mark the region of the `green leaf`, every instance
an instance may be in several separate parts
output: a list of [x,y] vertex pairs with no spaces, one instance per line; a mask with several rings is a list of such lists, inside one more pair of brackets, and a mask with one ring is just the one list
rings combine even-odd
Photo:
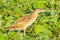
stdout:
[[11,31],[13,32],[9,32],[7,35],[9,36],[5,38],[8,40],[10,39],[11,40],[13,39],[14,40],[20,40],[20,35],[19,37],[20,34],[15,33],[17,32]]
[[45,28],[44,33],[43,31],[40,35],[41,37],[45,37],[52,36],[52,32],[50,30],[46,29]]
[[33,3],[34,8],[44,8],[44,2],[42,1],[37,1]]
[[0,40],[5,40],[4,35],[0,30]]
[[0,28],[2,25],[2,15],[0,15]]
[[7,21],[5,25],[5,27],[9,26],[11,22],[15,21],[13,19],[13,17],[9,16],[11,17],[7,17]]
[[38,8],[43,8],[44,6],[44,2],[43,1],[39,1],[38,4]]
[[37,34],[44,31],[45,29],[46,28],[40,25],[36,25],[35,28],[35,33]]

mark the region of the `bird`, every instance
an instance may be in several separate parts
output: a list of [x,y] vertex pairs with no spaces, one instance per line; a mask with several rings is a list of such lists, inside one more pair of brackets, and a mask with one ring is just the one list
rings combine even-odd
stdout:
[[36,19],[38,14],[42,12],[43,12],[47,11],[39,8],[38,8],[36,9],[33,11],[32,11],[30,15],[26,16],[24,16],[16,20],[13,24],[8,27],[8,30],[12,31],[13,30],[20,30],[18,31],[23,30],[24,34],[24,36],[27,28],[28,27],[33,24]]

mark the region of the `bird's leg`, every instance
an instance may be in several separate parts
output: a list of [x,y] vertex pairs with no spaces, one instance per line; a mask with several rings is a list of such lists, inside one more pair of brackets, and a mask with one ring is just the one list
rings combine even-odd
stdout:
[[24,35],[25,37],[26,28],[22,31],[24,31]]

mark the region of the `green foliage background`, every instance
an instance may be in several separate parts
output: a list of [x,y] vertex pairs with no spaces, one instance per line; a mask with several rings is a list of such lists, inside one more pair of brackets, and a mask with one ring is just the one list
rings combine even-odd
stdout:
[[[60,1],[58,0],[0,0],[0,40],[60,40]],[[14,31],[10,32],[6,30],[9,25],[12,25],[13,22],[19,18],[22,18],[20,17],[28,15],[31,13],[29,12],[33,12],[31,11],[38,8],[44,9],[48,10],[46,9],[50,10],[50,11],[42,13],[40,13],[34,23],[29,27],[28,28],[26,34],[26,36],[23,35],[23,32],[19,32],[21,33],[17,34],[17,31]]]

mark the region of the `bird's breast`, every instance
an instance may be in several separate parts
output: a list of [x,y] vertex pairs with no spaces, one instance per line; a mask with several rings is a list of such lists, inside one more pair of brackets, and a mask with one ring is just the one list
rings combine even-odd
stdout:
[[25,26],[24,28],[26,28],[33,24],[33,23],[36,19],[36,17],[34,17],[30,19],[29,20]]

